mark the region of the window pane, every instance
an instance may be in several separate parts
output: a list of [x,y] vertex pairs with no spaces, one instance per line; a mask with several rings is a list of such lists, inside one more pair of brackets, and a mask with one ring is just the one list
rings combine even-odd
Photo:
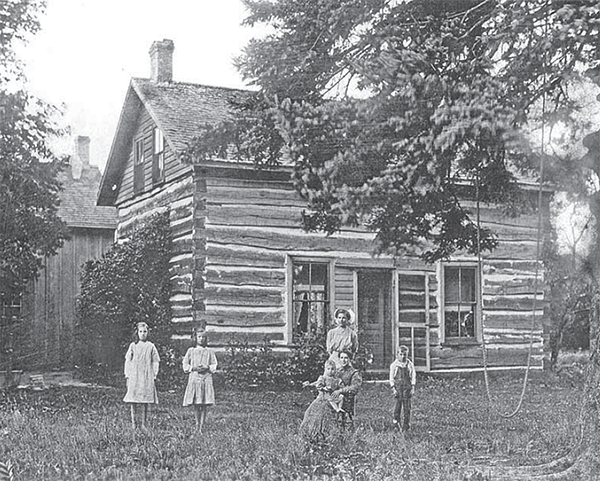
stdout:
[[446,267],[444,270],[444,294],[446,303],[455,303],[459,301],[459,278],[460,268],[450,268]]
[[445,311],[445,337],[458,337],[459,333],[458,312],[454,311]]
[[471,305],[471,309],[467,312],[461,312],[461,337],[475,337],[475,323],[474,325],[475,317],[475,307]]
[[163,152],[164,148],[164,138],[161,130],[157,128],[154,131],[154,153],[157,154]]
[[293,281],[294,285],[302,284],[305,285],[310,285],[309,279],[310,271],[310,264],[295,264],[293,270],[293,277],[294,277]]
[[20,317],[21,313],[21,298],[20,294],[10,293],[2,293],[0,296],[0,317],[7,318]]
[[314,334],[323,333],[326,327],[329,307],[328,302],[328,264],[322,263],[299,262],[293,264],[293,277],[292,281],[293,297],[294,335]]
[[446,309],[444,314],[445,324],[445,337],[475,337],[475,326],[474,322],[475,318],[475,306],[469,305],[461,305],[460,310],[456,309]]
[[311,264],[311,284],[316,285],[322,286],[326,286],[327,269],[327,265],[323,264]]
[[144,162],[144,144],[142,139],[136,141],[135,146],[135,164],[139,164]]
[[463,268],[460,270],[461,286],[461,302],[471,303],[475,301],[475,272],[476,272],[474,268]]
[[444,289],[444,331],[446,337],[455,338],[475,337],[476,330],[475,325],[477,300],[476,277],[476,268],[472,267],[444,267],[444,278],[445,282]]

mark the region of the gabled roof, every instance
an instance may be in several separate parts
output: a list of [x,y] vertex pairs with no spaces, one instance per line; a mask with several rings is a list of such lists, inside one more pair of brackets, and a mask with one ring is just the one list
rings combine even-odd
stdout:
[[229,118],[231,101],[241,101],[251,93],[248,91],[180,82],[166,82],[156,83],[149,79],[133,78],[128,89],[98,194],[98,205],[114,205],[123,173],[131,150],[132,140],[137,120],[144,107],[164,134],[165,140],[173,152],[177,155],[187,148],[188,142],[199,133],[199,128],[206,124],[216,124]]
[[81,172],[81,176],[76,179],[71,176],[71,171],[69,167],[59,175],[59,179],[64,189],[59,193],[60,203],[58,210],[58,215],[70,227],[107,229],[115,229],[117,225],[117,212],[115,207],[96,206],[96,197],[101,177],[99,169],[94,166],[85,166]]

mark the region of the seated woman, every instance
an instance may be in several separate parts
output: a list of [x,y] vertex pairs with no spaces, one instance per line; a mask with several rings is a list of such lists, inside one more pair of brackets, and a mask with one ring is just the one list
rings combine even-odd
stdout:
[[353,423],[355,412],[355,398],[362,384],[362,377],[359,371],[353,367],[350,361],[350,354],[346,351],[341,351],[339,357],[341,367],[338,368],[337,373],[341,382],[341,388],[333,392],[333,395],[343,394],[342,410],[340,413],[340,424],[343,430],[349,424]]

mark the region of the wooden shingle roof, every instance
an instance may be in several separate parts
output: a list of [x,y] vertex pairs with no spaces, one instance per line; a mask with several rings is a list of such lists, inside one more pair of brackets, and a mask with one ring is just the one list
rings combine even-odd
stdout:
[[108,229],[115,229],[117,225],[117,212],[115,207],[96,206],[96,198],[101,178],[100,170],[94,166],[87,166],[82,170],[80,178],[75,179],[71,175],[71,168],[67,169],[58,176],[63,188],[59,194],[61,202],[57,213],[63,221],[70,227]]
[[232,101],[240,101],[249,95],[249,91],[181,82],[164,82],[156,83],[149,79],[133,78],[128,89],[98,195],[98,205],[113,205],[131,148],[135,125],[141,110],[145,108],[156,124],[162,131],[169,146],[177,155],[187,148],[188,142],[200,132],[200,128],[206,124],[214,125],[229,118]]

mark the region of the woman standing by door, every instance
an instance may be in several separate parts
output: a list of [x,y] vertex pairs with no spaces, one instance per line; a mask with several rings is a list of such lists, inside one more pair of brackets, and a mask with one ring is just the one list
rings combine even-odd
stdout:
[[329,359],[334,361],[338,369],[342,366],[339,356],[340,352],[347,352],[354,356],[358,349],[358,338],[356,333],[350,326],[354,317],[352,310],[340,309],[336,309],[334,316],[334,320],[337,326],[328,331],[326,345],[327,351],[330,355]]

